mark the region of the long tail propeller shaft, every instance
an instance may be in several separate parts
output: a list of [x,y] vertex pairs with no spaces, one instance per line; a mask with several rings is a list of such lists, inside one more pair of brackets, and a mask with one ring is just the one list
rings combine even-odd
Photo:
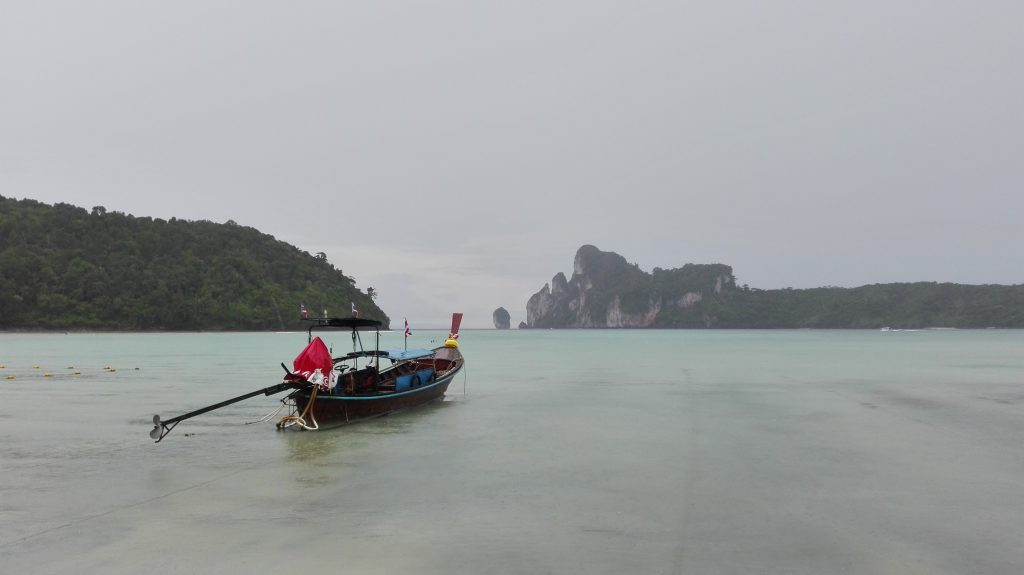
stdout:
[[268,396],[290,389],[300,387],[298,382],[288,381],[279,384],[255,391],[227,400],[166,420],[162,420],[159,415],[153,415],[154,427],[148,435],[158,443],[180,422],[191,418],[261,394]]

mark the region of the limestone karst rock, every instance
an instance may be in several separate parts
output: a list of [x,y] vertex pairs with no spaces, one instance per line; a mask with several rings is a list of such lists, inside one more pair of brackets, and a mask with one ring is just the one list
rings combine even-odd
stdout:
[[509,312],[504,307],[500,307],[495,309],[492,315],[495,329],[510,329],[511,318]]
[[715,324],[715,318],[700,304],[725,290],[736,289],[731,267],[720,264],[687,264],[681,268],[669,270],[655,269],[654,273],[646,273],[616,253],[602,251],[591,245],[581,246],[575,256],[572,277],[568,279],[560,272],[528,301],[526,325],[531,328],[601,328],[692,327],[707,327]]

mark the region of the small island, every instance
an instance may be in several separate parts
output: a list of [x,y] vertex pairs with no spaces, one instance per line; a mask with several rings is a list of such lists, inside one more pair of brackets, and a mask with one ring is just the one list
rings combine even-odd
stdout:
[[500,307],[495,309],[492,316],[495,329],[504,330],[510,329],[511,325],[511,317],[508,311],[504,307]]

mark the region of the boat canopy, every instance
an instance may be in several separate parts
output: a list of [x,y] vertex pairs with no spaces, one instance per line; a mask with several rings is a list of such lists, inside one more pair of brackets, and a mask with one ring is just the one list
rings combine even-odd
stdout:
[[369,357],[380,357],[397,361],[401,361],[433,356],[436,351],[428,349],[417,349],[403,350],[399,349],[389,350],[378,350],[373,349],[350,352],[344,355],[334,358],[335,362],[343,361],[356,358]]
[[309,329],[318,328],[340,328],[345,329],[368,330],[377,329],[382,326],[382,322],[366,318],[349,317],[347,318],[307,318],[305,321],[314,322]]
[[386,357],[395,361],[401,361],[433,356],[435,352],[429,349],[407,349],[409,350],[394,349],[394,350],[385,350]]

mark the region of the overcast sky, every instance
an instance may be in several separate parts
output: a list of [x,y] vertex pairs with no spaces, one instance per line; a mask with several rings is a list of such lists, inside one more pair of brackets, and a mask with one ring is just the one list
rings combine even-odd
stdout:
[[466,327],[490,327],[493,309],[506,306],[515,324],[525,319],[525,301],[560,271],[571,274],[574,252],[586,242],[620,254],[647,271],[693,263],[729,263],[739,283],[761,288],[839,286],[918,280],[1024,284],[1024,33],[1024,2],[868,1],[436,1],[119,1],[61,2],[0,0],[0,195],[164,218],[235,220],[314,253],[322,251],[364,290],[371,285],[396,326],[406,316],[414,327],[442,327],[451,311],[466,312]]

